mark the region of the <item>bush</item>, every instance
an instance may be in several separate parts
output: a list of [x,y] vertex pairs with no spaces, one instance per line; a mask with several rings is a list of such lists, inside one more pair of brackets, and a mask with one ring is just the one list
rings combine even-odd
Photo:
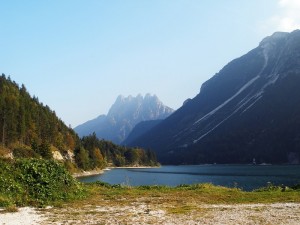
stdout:
[[268,192],[281,191],[281,192],[293,190],[291,188],[283,185],[279,186],[274,185],[270,182],[268,182],[266,187],[262,187],[254,190],[254,192]]
[[74,163],[73,163],[69,160],[65,161],[64,162],[64,167],[66,168],[68,172],[72,174],[78,172],[78,169]]
[[13,151],[13,156],[16,158],[38,158],[42,157],[31,149],[21,148],[21,147],[19,148],[15,148]]
[[300,191],[300,183],[295,185],[294,185],[291,187],[293,190]]
[[53,156],[50,148],[50,144],[48,142],[44,141],[39,145],[35,142],[32,143],[31,147],[33,151],[40,155],[45,159],[53,159]]
[[52,203],[56,201],[64,201],[70,199],[81,197],[83,193],[83,190],[79,182],[70,175],[62,165],[52,160],[32,159],[23,159],[12,162],[0,160],[0,171],[3,171],[0,175],[0,192],[4,200],[10,199],[13,204],[20,205],[44,205]]

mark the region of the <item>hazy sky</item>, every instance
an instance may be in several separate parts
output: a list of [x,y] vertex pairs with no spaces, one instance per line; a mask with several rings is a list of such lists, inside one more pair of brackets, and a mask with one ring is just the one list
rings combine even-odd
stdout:
[[20,84],[24,83],[31,95],[37,95],[41,102],[50,106],[65,123],[74,127],[101,114],[106,114],[118,95],[156,94],[165,104],[175,109],[179,108],[185,99],[194,97],[199,91],[202,83],[211,77],[230,61],[257,47],[261,39],[277,31],[291,31],[300,27],[300,0],[127,0],[1,0],[0,5],[0,73],[4,73]]

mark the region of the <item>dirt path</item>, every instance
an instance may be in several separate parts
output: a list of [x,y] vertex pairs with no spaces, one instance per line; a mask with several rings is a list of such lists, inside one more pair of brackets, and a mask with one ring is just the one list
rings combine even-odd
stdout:
[[163,205],[157,206],[144,202],[135,202],[128,205],[113,206],[89,205],[84,205],[79,208],[66,207],[60,208],[50,208],[39,210],[28,208],[22,208],[16,213],[1,213],[0,216],[1,225],[3,224],[7,225],[12,224],[16,225],[21,224],[86,224],[176,224],[265,224],[300,224],[300,203],[255,204],[217,205],[205,204],[196,205],[192,208],[187,208],[186,211],[172,211],[172,208],[165,209]]

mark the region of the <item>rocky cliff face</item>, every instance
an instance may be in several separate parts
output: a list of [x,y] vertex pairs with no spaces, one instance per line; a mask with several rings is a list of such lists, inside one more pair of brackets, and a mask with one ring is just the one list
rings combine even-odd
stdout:
[[232,61],[213,77],[202,85],[200,92],[196,97],[187,102],[167,119],[141,137],[131,142],[131,144],[154,149],[157,153],[160,160],[166,163],[250,163],[254,157],[259,162],[281,163],[288,162],[298,162],[300,153],[300,30],[289,33],[278,32],[264,39],[259,46],[245,55]]
[[124,141],[136,124],[142,121],[164,119],[170,115],[174,110],[166,106],[159,100],[157,96],[148,94],[144,98],[141,94],[135,97],[130,96],[126,97],[120,95],[110,109],[107,115],[102,115],[95,119],[87,122],[83,124],[76,127],[75,130],[80,136],[88,135],[95,132],[98,137],[103,139],[110,140],[118,144]]

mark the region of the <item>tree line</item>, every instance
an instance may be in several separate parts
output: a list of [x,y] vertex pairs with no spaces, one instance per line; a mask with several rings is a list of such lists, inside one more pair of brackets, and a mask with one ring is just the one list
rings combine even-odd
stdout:
[[117,145],[109,141],[101,140],[97,138],[95,133],[92,134],[81,139],[81,145],[75,149],[75,157],[77,165],[84,169],[90,169],[108,166],[118,166],[116,167],[125,166],[138,166],[140,165],[153,166],[157,165],[157,161],[155,153],[152,151],[139,148],[129,148],[122,146]]
[[41,103],[37,97],[31,97],[29,93],[24,85],[19,85],[4,74],[0,75],[0,138],[1,148],[13,150],[14,156],[19,157],[39,157],[51,159],[53,149],[58,150],[63,156],[69,151],[74,152],[74,160],[70,160],[69,164],[72,163],[77,167],[83,169],[103,168],[108,165],[116,166],[135,165],[153,165],[157,163],[155,154],[153,152],[135,148],[128,148],[116,145],[111,142],[98,139],[95,134],[80,139],[73,129],[65,125],[63,121],[57,117],[55,111],[51,110],[50,107]]

